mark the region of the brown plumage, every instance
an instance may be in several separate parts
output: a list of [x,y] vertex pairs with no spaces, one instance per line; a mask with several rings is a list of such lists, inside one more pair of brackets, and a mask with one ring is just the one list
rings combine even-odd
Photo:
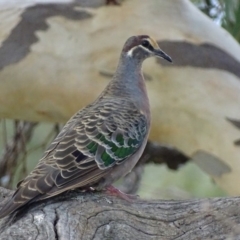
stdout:
[[50,145],[34,170],[22,181],[18,184],[17,189],[9,201],[0,211],[0,218],[12,213],[22,207],[26,204],[52,197],[68,190],[78,188],[83,189],[92,188],[100,190],[109,186],[116,180],[130,172],[140,157],[144,149],[146,144],[150,126],[150,112],[148,99],[144,80],[141,70],[142,62],[147,58],[153,56],[161,57],[171,62],[170,57],[160,50],[156,42],[148,36],[143,35],[141,36],[134,36],[128,39],[123,48],[118,67],[113,78],[101,95],[94,102],[78,112],[70,119],[53,142]]

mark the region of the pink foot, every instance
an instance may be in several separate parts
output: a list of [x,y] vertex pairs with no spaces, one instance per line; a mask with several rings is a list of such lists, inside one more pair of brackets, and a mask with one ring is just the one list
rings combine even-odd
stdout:
[[106,187],[105,191],[109,194],[113,196],[116,196],[125,200],[129,202],[133,202],[133,200],[135,200],[139,197],[136,195],[127,194],[123,192],[111,185],[107,187]]

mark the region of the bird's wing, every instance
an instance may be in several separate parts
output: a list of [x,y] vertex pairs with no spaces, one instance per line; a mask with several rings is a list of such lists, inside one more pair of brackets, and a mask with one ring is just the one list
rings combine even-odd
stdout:
[[[95,104],[77,113],[65,126],[46,151],[36,168],[19,184],[17,190],[10,201],[8,213],[13,211],[28,202],[47,198],[73,188],[90,186],[108,174],[112,166],[119,164],[135,153],[140,148],[142,143],[147,136],[147,119],[133,104],[125,100],[116,100],[114,101],[106,101],[99,104]],[[2,209],[0,212],[0,217],[5,214]]]

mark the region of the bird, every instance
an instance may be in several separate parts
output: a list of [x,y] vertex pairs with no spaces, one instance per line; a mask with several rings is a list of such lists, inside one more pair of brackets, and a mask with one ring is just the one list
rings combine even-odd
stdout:
[[78,111],[65,125],[46,150],[36,166],[29,174],[28,176],[17,184],[17,189],[0,211],[0,218],[13,214],[31,203],[50,198],[72,189],[102,191],[108,191],[111,193],[117,193],[124,197],[124,193],[112,186],[114,182],[124,176],[131,171],[141,156],[146,145],[149,133],[151,118],[149,101],[147,93],[145,81],[142,72],[142,64],[144,60],[150,57],[158,57],[166,60],[172,62],[171,57],[161,50],[155,40],[151,37],[147,35],[137,35],[129,38],[124,44],[116,71],[110,82],[96,100],[84,108]]

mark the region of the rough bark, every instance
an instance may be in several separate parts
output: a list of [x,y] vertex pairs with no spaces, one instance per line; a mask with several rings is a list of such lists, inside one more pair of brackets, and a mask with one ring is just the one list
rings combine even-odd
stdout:
[[[22,217],[10,226],[7,227],[0,235],[0,240],[11,239],[70,239],[129,239],[133,240],[150,239],[182,239],[186,240],[191,239],[240,239],[240,197],[185,200],[186,201],[163,200],[147,201],[138,199],[130,203],[115,197],[108,196],[103,193],[85,193],[69,192],[69,193],[43,203],[37,204],[26,211]],[[3,195],[7,198],[11,192],[0,187],[0,206],[4,204]],[[5,224],[7,219],[2,219],[0,222],[0,229]]]

